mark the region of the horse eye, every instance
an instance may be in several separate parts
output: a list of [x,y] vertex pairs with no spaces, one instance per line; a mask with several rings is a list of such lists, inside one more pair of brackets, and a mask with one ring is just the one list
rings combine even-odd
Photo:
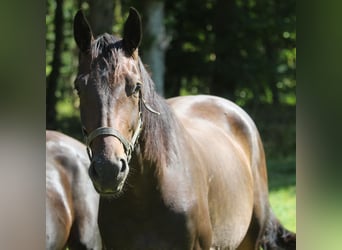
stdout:
[[86,85],[88,79],[88,75],[81,75],[77,76],[77,77],[74,82],[74,87],[78,94],[79,94],[81,89],[83,85]]
[[133,93],[136,93],[141,90],[141,86],[142,86],[141,82],[137,82],[134,89]]

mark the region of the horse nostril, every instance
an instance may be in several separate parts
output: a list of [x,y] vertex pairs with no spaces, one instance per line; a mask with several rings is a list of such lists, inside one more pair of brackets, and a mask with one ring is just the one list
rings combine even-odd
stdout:
[[120,171],[121,172],[125,172],[127,168],[127,163],[124,159],[120,159],[121,166]]
[[95,166],[94,168],[94,164],[91,164],[88,170],[88,173],[90,177],[93,177],[98,178],[99,176],[99,174],[97,172]]

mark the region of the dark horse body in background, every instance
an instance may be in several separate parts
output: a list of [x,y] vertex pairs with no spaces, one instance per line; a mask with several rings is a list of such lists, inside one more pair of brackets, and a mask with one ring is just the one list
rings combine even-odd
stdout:
[[80,98],[80,112],[91,162],[89,173],[95,188],[100,194],[99,215],[99,227],[105,249],[248,249],[259,249],[259,245],[266,249],[295,249],[295,235],[283,228],[272,213],[268,199],[267,176],[263,146],[254,123],[243,110],[231,102],[218,97],[208,96],[193,96],[172,98],[166,101],[155,93],[153,83],[138,55],[137,49],[141,40],[141,20],[136,10],[131,7],[129,16],[125,24],[123,39],[119,40],[113,36],[106,34],[94,39],[90,28],[82,13],[78,11],[74,21],[74,33],[76,42],[80,50],[78,75],[75,81],[75,87]]
[[85,146],[76,140],[64,134],[54,131],[46,131],[46,249],[53,250],[65,249],[67,247],[70,249],[92,249],[97,250],[101,249],[101,241],[97,221],[99,196],[94,189],[88,175],[88,168],[90,163],[87,155]]

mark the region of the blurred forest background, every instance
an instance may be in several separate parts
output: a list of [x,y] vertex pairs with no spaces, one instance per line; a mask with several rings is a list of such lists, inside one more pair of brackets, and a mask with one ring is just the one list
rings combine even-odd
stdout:
[[[77,71],[78,53],[73,37],[73,17],[78,9],[83,9],[89,21],[95,36],[107,32],[121,35],[123,24],[128,14],[129,7],[133,6],[141,13],[143,25],[143,42],[139,51],[143,61],[148,67],[159,93],[166,97],[191,94],[210,94],[225,97],[235,102],[247,111],[255,121],[263,140],[268,161],[271,192],[281,192],[273,199],[281,199],[278,215],[283,209],[287,216],[292,211],[289,228],[295,231],[295,170],[296,134],[295,126],[296,92],[296,0],[279,1],[271,0],[139,0],[47,0],[46,19],[46,128],[58,130],[82,140],[81,128],[78,107],[78,99],[72,85]],[[291,208],[284,206],[284,202],[287,198]],[[278,206],[275,201],[272,206]]]

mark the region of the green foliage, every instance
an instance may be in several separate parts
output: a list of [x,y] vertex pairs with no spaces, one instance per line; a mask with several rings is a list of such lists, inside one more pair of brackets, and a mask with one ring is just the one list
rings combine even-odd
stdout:
[[277,217],[283,224],[287,228],[292,231],[296,231],[296,163],[294,158],[287,158],[289,159],[274,160],[270,160],[267,162],[268,168],[269,183],[270,195],[270,202],[273,210]]
[[165,95],[172,96],[181,93],[195,93],[191,90],[197,90],[197,93],[206,93],[218,86],[219,92],[215,93],[232,99],[242,106],[249,104],[278,102],[294,106],[296,102],[295,94],[296,84],[295,75],[296,65],[295,0],[283,2],[273,0],[261,1],[243,1],[239,0],[233,1],[229,4],[219,0],[214,1],[208,0],[199,3],[192,0],[184,0],[182,1],[166,1],[167,18],[166,23],[169,33],[173,38],[167,54],[166,90],[170,90]]
[[53,14],[52,14],[56,6],[55,2],[50,0],[47,5],[46,25],[46,75],[49,75],[52,69],[51,66],[53,49],[53,42],[55,38],[54,28],[53,21],[54,17]]
[[[72,23],[75,12],[77,8],[75,1],[69,0],[63,0],[63,15],[64,19],[63,28],[63,34],[64,38],[62,46],[62,52],[61,57],[62,63],[58,80],[58,87],[55,94],[58,100],[57,105],[57,120],[66,113],[59,107],[64,107],[67,102],[70,105],[69,110],[72,112],[68,116],[77,114],[77,98],[73,90],[73,82],[75,77],[77,66],[77,54],[73,37],[73,32]],[[54,26],[53,22],[54,18],[54,12],[56,5],[55,1],[49,0],[47,2],[46,29],[46,75],[48,76],[51,71],[51,67],[53,52],[54,41],[55,37],[54,32]]]
[[286,158],[290,156],[294,156],[296,151],[296,107],[291,105],[277,104],[261,103],[257,105],[249,105],[244,108],[251,116],[255,122],[257,126],[261,136],[264,145],[266,156],[267,158],[276,159],[281,159]]

